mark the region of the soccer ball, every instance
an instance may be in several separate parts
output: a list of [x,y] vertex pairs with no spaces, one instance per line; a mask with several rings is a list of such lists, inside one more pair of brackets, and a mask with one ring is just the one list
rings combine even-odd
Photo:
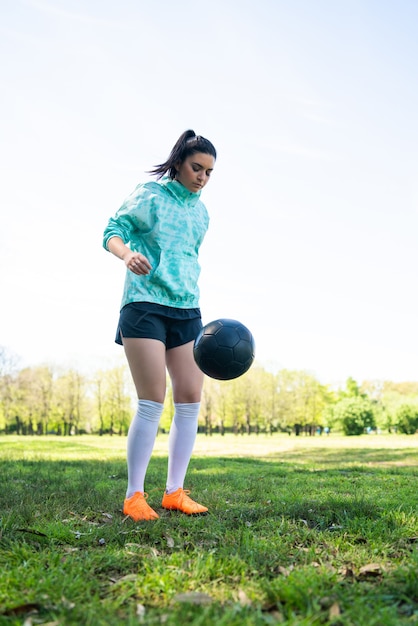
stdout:
[[209,377],[221,380],[228,380],[236,378],[245,373],[252,365],[255,355],[255,344],[251,332],[239,321],[231,319],[218,319],[207,324],[202,328],[194,343],[194,358],[199,368]]

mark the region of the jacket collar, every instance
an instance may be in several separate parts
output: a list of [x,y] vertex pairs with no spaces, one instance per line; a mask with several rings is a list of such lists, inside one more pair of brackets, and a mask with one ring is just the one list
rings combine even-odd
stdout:
[[201,193],[200,191],[196,193],[190,191],[183,185],[178,181],[167,176],[165,176],[160,180],[160,184],[164,186],[177,200],[190,206],[194,206],[199,199]]

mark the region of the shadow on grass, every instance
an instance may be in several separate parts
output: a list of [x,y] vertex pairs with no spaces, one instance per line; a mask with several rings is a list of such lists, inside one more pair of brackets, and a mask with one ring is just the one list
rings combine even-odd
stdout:
[[[294,521],[309,528],[334,531],[347,527],[347,522],[355,520],[358,526],[390,516],[393,510],[418,510],[418,493],[410,476],[417,474],[414,468],[402,466],[389,469],[375,465],[373,461],[388,451],[374,450],[356,450],[356,457],[364,460],[362,466],[350,465],[350,454],[345,451],[338,450],[340,461],[337,468],[336,452],[327,450],[314,450],[320,461],[319,465],[312,464],[308,467],[290,462],[293,453],[282,453],[280,463],[256,459],[212,457],[192,459],[185,487],[192,490],[192,496],[208,505],[211,511],[224,525],[232,527],[236,524],[273,523],[285,519]],[[0,509],[3,519],[14,520],[13,524],[36,524],[37,520],[83,520],[92,523],[103,523],[103,514],[110,519],[123,520],[121,509],[127,483],[126,464],[121,459],[113,461],[82,460],[74,461],[27,460],[0,461],[0,470],[3,486],[0,492]],[[172,515],[159,508],[165,484],[167,461],[164,457],[151,458],[146,485],[150,503],[162,516]],[[390,451],[391,459],[399,459],[398,451]],[[324,457],[329,459],[329,468],[324,466]]]
[[298,464],[314,463],[323,466],[330,466],[341,467],[341,465],[373,465],[415,467],[418,473],[418,448],[401,448],[397,449],[379,448],[343,448],[333,449],[329,447],[311,449],[282,451],[269,455],[270,459],[284,460],[287,462],[294,462]]

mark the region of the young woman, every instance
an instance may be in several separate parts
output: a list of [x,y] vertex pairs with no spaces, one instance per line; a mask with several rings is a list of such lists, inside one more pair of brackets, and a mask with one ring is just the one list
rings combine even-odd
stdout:
[[171,379],[175,411],[169,434],[169,456],[166,488],[162,501],[162,508],[178,510],[189,515],[205,513],[209,509],[192,500],[184,489],[184,481],[196,437],[203,376],[193,359],[193,342],[202,326],[197,282],[200,271],[198,252],[209,223],[208,213],[200,198],[201,191],[207,183],[215,165],[216,150],[210,141],[189,130],[181,135],[165,162],[155,167],[151,172],[157,180],[138,185],[108,224],[103,239],[104,247],[125,263],[127,269],[116,342],[123,345],[138,396],[137,411],[129,428],[127,446],[128,483],[123,512],[136,521],[158,519],[158,515],[148,504],[144,487],[145,477],[157,433],[166,391],[166,369]]

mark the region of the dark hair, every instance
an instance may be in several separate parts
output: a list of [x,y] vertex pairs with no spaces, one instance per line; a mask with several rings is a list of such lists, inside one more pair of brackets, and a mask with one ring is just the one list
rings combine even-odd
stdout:
[[157,165],[147,173],[154,175],[160,178],[168,172],[171,179],[175,178],[177,171],[176,165],[182,162],[191,155],[199,152],[211,155],[216,159],[216,152],[215,148],[211,142],[202,136],[197,136],[193,130],[186,130],[179,138],[172,149],[168,158],[164,163]]

